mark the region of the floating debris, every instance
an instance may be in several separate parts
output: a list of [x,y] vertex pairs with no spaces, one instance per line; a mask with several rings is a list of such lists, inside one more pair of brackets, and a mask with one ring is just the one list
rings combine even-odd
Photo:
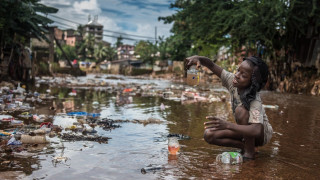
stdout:
[[263,107],[267,109],[271,109],[278,110],[279,106],[277,105],[267,105],[263,104]]
[[141,173],[143,174],[150,173],[155,173],[155,172],[163,169],[163,167],[159,166],[152,167],[152,165],[150,165],[146,167],[141,169]]
[[63,140],[76,141],[92,141],[102,143],[107,143],[109,139],[112,139],[108,137],[96,136],[89,136],[73,134],[63,133],[61,137]]
[[180,134],[169,134],[167,135],[168,139],[170,137],[177,137],[179,141],[180,140],[185,140],[190,139],[190,137],[186,135]]
[[114,120],[106,118],[104,118],[100,120],[96,123],[101,126],[102,126],[104,130],[111,129],[113,129],[121,127],[122,126],[114,124],[115,122]]

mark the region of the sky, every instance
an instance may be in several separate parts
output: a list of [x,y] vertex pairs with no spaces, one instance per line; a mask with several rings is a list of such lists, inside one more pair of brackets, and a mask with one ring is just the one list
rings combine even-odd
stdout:
[[[59,11],[55,14],[49,14],[48,17],[56,22],[50,25],[57,26],[62,29],[76,29],[79,24],[87,24],[89,15],[90,15],[92,20],[96,16],[98,16],[98,23],[102,24],[104,30],[103,34],[104,34],[103,40],[108,42],[114,44],[120,35],[125,38],[130,38],[123,40],[123,43],[133,45],[140,40],[149,40],[154,41],[155,35],[163,37],[169,37],[172,24],[164,24],[163,21],[158,21],[159,16],[165,17],[173,14],[177,11],[170,9],[170,3],[175,0],[41,0],[40,3],[59,9]],[[107,37],[109,36],[116,36],[114,37]],[[128,40],[133,39],[135,40]]]

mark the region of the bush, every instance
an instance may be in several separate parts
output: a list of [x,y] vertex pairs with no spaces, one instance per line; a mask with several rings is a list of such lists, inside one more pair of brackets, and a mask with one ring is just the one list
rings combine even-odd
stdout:
[[52,71],[55,72],[59,71],[60,67],[58,63],[55,62],[51,64]]
[[49,75],[50,74],[49,69],[49,64],[43,61],[42,61],[40,62],[39,63],[38,74],[41,75]]
[[152,69],[144,69],[132,68],[131,76],[132,75],[133,76],[137,75],[150,74],[152,73]]
[[161,74],[165,74],[166,72],[166,70],[162,70],[160,71],[156,71],[155,74],[157,75]]

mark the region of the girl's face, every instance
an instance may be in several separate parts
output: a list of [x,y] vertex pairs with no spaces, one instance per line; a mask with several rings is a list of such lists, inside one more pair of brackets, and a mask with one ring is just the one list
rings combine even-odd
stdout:
[[238,88],[238,90],[243,90],[247,88],[251,85],[251,78],[253,69],[248,62],[249,61],[243,61],[240,65],[236,73],[235,72],[235,77],[233,81],[233,86]]

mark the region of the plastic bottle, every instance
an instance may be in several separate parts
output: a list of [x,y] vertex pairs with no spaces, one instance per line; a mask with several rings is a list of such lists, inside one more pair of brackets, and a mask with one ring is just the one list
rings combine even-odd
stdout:
[[178,152],[180,148],[180,147],[179,143],[178,138],[173,136],[174,137],[169,137],[168,140],[168,148],[169,154],[175,155],[179,153]]
[[236,164],[241,163],[243,162],[243,158],[241,154],[237,152],[224,152],[221,154],[217,155],[216,160],[218,162],[220,162],[226,164]]
[[200,79],[200,73],[196,68],[196,66],[191,66],[189,70],[187,72],[187,84],[191,86],[199,85]]
[[44,136],[32,136],[23,134],[21,135],[21,139],[20,141],[24,144],[42,144],[47,143],[46,137]]

